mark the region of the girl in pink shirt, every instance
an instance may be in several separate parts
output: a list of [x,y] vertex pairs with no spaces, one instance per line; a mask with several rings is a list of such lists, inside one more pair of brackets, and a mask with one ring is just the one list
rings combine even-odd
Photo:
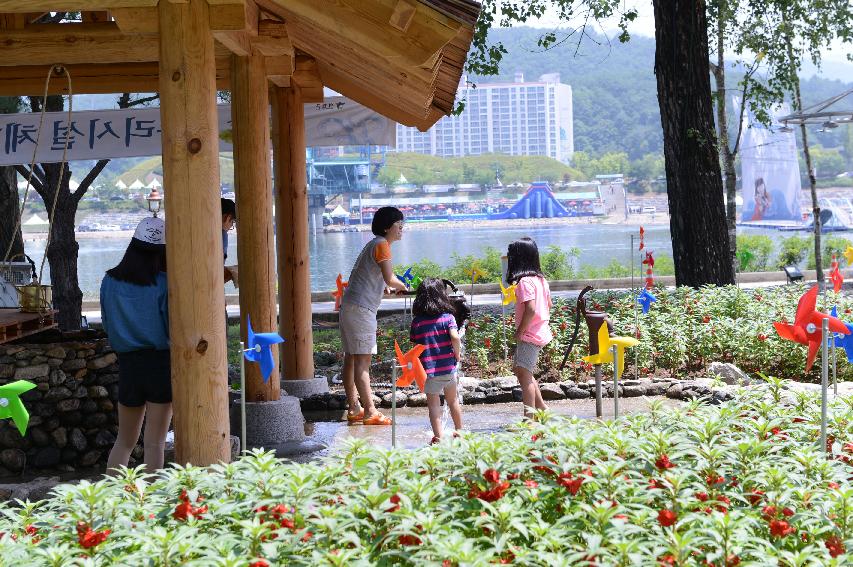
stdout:
[[517,342],[513,369],[521,387],[525,416],[529,416],[530,410],[543,410],[547,409],[541,394],[538,383],[534,376],[540,351],[553,338],[549,324],[549,313],[552,305],[549,286],[541,270],[538,248],[534,240],[526,236],[511,243],[508,248],[507,259],[507,284],[516,284],[515,337]]

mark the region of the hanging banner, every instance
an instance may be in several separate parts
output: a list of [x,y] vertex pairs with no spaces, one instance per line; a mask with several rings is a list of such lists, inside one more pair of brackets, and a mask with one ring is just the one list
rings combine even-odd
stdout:
[[[62,160],[66,136],[68,140],[67,160],[72,161],[161,155],[161,138],[160,111],[158,107],[141,107],[131,109],[73,112],[69,127],[67,112],[46,113],[39,138],[40,113],[26,113],[0,115],[0,165],[28,164],[32,161],[34,147],[39,139],[36,163],[56,163]],[[306,146],[377,145],[395,146],[396,141],[396,123],[345,97],[329,97],[324,103],[305,104]],[[231,152],[231,105],[219,105],[217,109],[220,135],[220,152]]]
[[[741,181],[743,202],[741,216],[741,222],[769,220],[801,220],[800,207],[801,182],[795,135],[793,132],[779,132],[780,126],[775,123],[775,118],[791,113],[786,103],[775,109],[773,113],[774,125],[769,129],[757,121],[749,110],[745,113],[740,153],[741,157]],[[736,99],[735,108],[738,112],[740,101]]]

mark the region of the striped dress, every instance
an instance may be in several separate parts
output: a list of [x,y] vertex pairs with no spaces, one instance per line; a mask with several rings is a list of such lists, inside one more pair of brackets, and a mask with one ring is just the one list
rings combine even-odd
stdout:
[[426,349],[421,353],[420,358],[428,378],[435,376],[451,374],[455,370],[457,361],[453,351],[450,334],[450,329],[457,329],[453,314],[443,314],[436,317],[418,316],[413,319],[410,331],[410,339],[412,343],[425,345]]

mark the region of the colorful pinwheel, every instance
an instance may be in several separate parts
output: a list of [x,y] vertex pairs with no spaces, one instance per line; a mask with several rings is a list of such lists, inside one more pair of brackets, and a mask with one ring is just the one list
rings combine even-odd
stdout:
[[465,272],[471,278],[472,284],[482,277],[486,276],[486,273],[477,266],[473,266],[473,267]]
[[0,419],[11,418],[21,435],[25,435],[29,420],[29,414],[25,407],[20,399],[20,395],[36,387],[36,384],[28,381],[19,380],[0,387]]
[[395,274],[398,279],[406,285],[407,289],[412,289],[411,285],[414,281],[415,277],[412,273],[412,268],[410,267],[401,275]]
[[598,354],[583,357],[583,360],[592,364],[607,364],[613,362],[613,354],[611,351],[611,346],[617,346],[617,354],[619,361],[619,374],[622,375],[624,368],[624,349],[635,346],[640,343],[636,338],[630,337],[611,337],[608,332],[608,328],[607,324],[603,324],[599,329],[598,334],[598,340],[599,350]]
[[653,251],[645,251],[645,258],[642,262],[642,264],[647,266],[646,272],[645,285],[645,289],[652,289],[654,284],[654,280],[653,273],[654,262]]
[[413,381],[417,383],[419,389],[423,392],[425,387],[426,373],[419,357],[422,352],[426,349],[425,345],[417,344],[409,351],[404,354],[396,340],[395,342],[395,349],[397,361],[402,368],[402,373],[396,383],[398,387],[405,387],[410,385]]
[[272,345],[284,342],[284,339],[276,333],[255,333],[252,328],[249,316],[247,314],[247,340],[246,349],[244,352],[245,359],[251,362],[258,362],[264,382],[267,382],[274,366],[274,360],[271,348]]
[[833,289],[836,294],[841,290],[843,282],[843,277],[840,270],[839,263],[836,257],[833,253],[830,274],[830,279],[833,284]]
[[[853,324],[851,324],[844,322],[844,324],[847,328],[849,333],[845,334],[835,333],[836,346],[843,348],[846,354],[848,362],[853,362]],[[830,314],[834,317],[837,317],[837,310],[835,306]]]
[[513,284],[506,287],[503,286],[503,282],[499,281],[502,297],[502,305],[508,305],[516,302],[516,294],[517,284]]
[[641,251],[645,248],[644,242],[644,235],[645,231],[643,227],[641,226],[640,225],[639,232],[639,246],[638,250]]
[[643,289],[638,296],[636,301],[642,308],[642,313],[647,314],[649,310],[652,303],[657,301],[656,296],[647,289]]
[[800,297],[797,308],[794,323],[774,322],[774,326],[781,338],[808,346],[808,352],[805,370],[807,373],[811,368],[821,343],[821,332],[822,320],[825,318],[829,319],[829,330],[846,336],[851,332],[846,325],[836,317],[817,311],[816,306],[818,291],[818,287],[814,286]]
[[339,273],[336,279],[336,290],[332,292],[332,295],[335,299],[335,305],[334,310],[339,312],[344,292],[348,285],[348,282],[344,282],[342,278],[342,274]]

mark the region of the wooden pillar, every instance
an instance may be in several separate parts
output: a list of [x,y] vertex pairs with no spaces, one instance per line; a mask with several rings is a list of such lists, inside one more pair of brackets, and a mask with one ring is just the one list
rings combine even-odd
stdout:
[[216,106],[214,45],[208,22],[208,3],[204,0],[189,0],[185,3],[159,2],[160,54],[159,78],[165,201],[172,378],[176,461],[202,466],[230,459],[226,348],[222,275],[221,215],[219,202],[218,125]]
[[305,153],[304,110],[300,88],[293,84],[290,88],[273,88],[273,140],[276,188],[276,225],[280,310],[280,333],[287,340],[282,346],[283,378],[288,379],[314,379],[311,293],[308,234],[308,201]]
[[[272,197],[270,155],[269,99],[263,56],[233,57],[231,82],[235,189],[239,222],[238,226],[239,288],[242,337],[246,340],[246,316],[250,317],[254,332],[273,332],[277,330],[274,243],[272,219]],[[246,369],[247,401],[253,402],[278,400],[280,396],[279,374],[275,369],[265,384],[258,364],[247,364]]]

